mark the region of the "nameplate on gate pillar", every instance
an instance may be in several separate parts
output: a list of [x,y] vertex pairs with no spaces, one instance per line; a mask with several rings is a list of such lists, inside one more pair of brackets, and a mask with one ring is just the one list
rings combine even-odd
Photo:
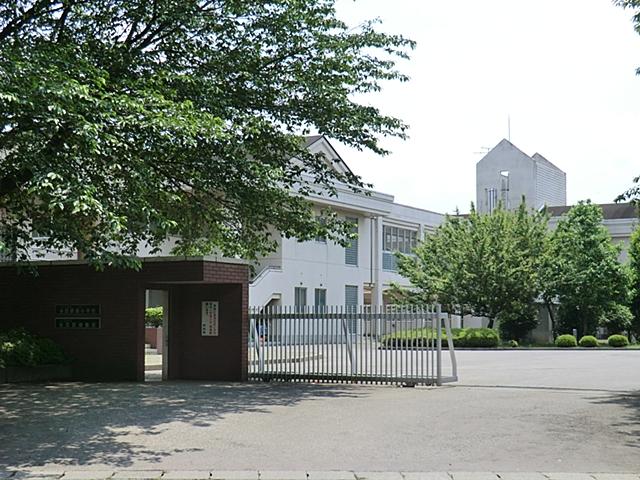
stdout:
[[69,304],[55,305],[55,328],[60,329],[101,329],[101,310],[100,305],[89,305]]
[[219,336],[219,303],[216,301],[203,301],[202,304],[201,331],[201,336]]

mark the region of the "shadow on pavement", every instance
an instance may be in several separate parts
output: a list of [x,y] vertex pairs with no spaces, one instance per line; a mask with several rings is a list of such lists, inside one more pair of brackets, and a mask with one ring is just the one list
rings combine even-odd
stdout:
[[0,386],[0,467],[30,467],[54,463],[60,465],[75,465],[108,464],[114,467],[127,467],[136,462],[159,462],[175,453],[184,452],[177,438],[174,449],[152,449],[135,443],[135,435],[155,435],[165,432],[169,422],[185,422],[196,428],[214,428],[216,421],[227,415],[246,412],[261,412],[268,414],[273,406],[291,406],[300,402],[333,397],[367,397],[367,390],[343,385],[281,384],[165,382],[159,383],[85,384],[81,383]]
[[598,397],[590,399],[592,403],[599,405],[615,405],[623,408],[625,413],[617,422],[611,424],[611,427],[616,428],[620,434],[627,438],[625,444],[631,447],[640,448],[640,390],[636,391],[609,395],[605,397]]

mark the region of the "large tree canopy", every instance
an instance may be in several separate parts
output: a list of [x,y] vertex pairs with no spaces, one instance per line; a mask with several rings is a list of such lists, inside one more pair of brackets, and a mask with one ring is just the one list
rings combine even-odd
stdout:
[[306,151],[299,135],[315,130],[351,146],[385,155],[377,139],[385,135],[405,137],[405,124],[353,99],[363,93],[377,91],[386,80],[407,80],[396,68],[396,59],[405,58],[414,43],[402,37],[378,32],[373,21],[352,29],[336,18],[333,0],[8,0],[0,3],[0,209],[4,247],[16,250],[19,259],[28,259],[27,243],[35,231],[40,248],[78,250],[96,264],[126,262],[142,242],[157,248],[169,234],[181,237],[176,253],[202,254],[219,251],[227,255],[254,256],[273,247],[269,227],[304,240],[321,234],[340,240],[350,228],[335,218],[316,223],[303,195],[317,190],[329,195],[336,180],[362,189],[361,179],[351,174],[340,174],[321,158]]
[[411,281],[414,288],[406,290],[395,286],[391,294],[399,301],[429,302],[434,300],[444,304],[449,312],[468,313],[489,318],[489,328],[493,327],[494,321],[498,320],[504,337],[520,340],[537,325],[537,309],[534,303],[540,291],[539,280],[547,234],[547,212],[529,211],[523,201],[517,211],[509,211],[500,207],[490,214],[479,214],[473,208],[468,216],[448,217],[433,235],[427,235],[411,256],[404,255],[400,257],[400,272]]
[[559,333],[570,333],[574,327],[580,336],[594,334],[600,317],[608,314],[612,304],[626,304],[628,300],[630,282],[628,270],[618,260],[620,246],[614,244],[606,227],[602,225],[602,208],[587,201],[576,204],[558,224],[552,236],[547,253],[543,284],[545,298],[556,297],[560,304]]

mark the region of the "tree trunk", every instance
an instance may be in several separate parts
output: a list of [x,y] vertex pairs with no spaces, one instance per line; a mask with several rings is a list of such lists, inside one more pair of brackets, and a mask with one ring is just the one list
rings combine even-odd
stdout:
[[489,321],[487,327],[487,328],[492,329],[494,328],[494,318],[489,317]]
[[551,322],[552,333],[554,338],[555,338],[557,334],[556,327],[555,316],[554,318],[553,308],[552,304],[549,302],[545,302]]

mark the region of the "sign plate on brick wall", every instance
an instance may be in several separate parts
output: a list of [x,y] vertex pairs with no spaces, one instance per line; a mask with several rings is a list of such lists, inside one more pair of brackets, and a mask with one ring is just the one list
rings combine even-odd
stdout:
[[100,305],[74,305],[68,304],[66,305],[56,305],[55,310],[55,324],[56,328],[65,329],[99,329],[101,326],[101,310]]
[[201,329],[201,336],[219,336],[219,305],[217,301],[203,301],[202,304]]
[[100,329],[100,318],[65,318],[57,317],[55,320],[56,324],[56,328],[63,329]]

